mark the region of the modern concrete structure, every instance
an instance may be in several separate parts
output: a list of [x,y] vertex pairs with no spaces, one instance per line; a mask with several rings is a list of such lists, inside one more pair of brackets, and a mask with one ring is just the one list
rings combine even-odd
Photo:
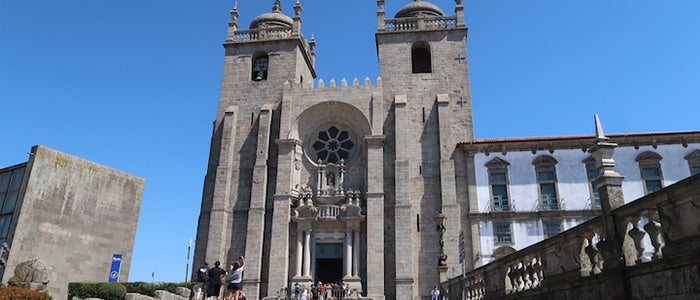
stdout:
[[114,254],[121,254],[121,266],[118,281],[127,281],[144,183],[144,179],[42,146],[33,146],[28,162],[0,169],[0,240],[11,246],[2,279],[6,283],[13,275],[13,271],[19,263],[36,258],[53,267],[55,276],[48,285],[49,293],[54,299],[66,299],[68,282],[103,282],[108,280]]
[[[378,299],[426,299],[433,285],[462,273],[461,255],[467,270],[488,261],[500,251],[511,252],[567,228],[598,214],[587,171],[588,155],[584,150],[593,145],[594,137],[549,137],[536,139],[474,140],[466,46],[467,31],[461,1],[457,0],[452,16],[427,1],[412,1],[388,18],[382,1],[377,1],[377,29],[375,33],[380,79],[315,79],[316,40],[306,40],[301,30],[301,2],[292,6],[292,18],[282,13],[281,3],[276,0],[271,11],[257,16],[247,29],[239,29],[237,8],[233,8],[225,45],[224,70],[201,206],[193,267],[218,260],[226,263],[244,254],[247,264],[242,286],[251,300],[283,294],[294,285],[342,280],[363,296]],[[611,136],[627,148],[618,150],[620,173],[646,176],[628,191],[642,196],[644,190],[664,186],[689,175],[693,167],[682,159],[700,149],[700,132]],[[494,240],[494,221],[510,232],[510,240]],[[654,171],[664,172],[661,179]]]

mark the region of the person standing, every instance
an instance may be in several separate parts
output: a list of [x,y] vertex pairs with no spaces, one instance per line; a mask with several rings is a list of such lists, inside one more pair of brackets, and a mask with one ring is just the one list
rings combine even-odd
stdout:
[[296,282],[294,286],[294,290],[295,300],[299,300],[300,294],[300,286],[298,282]]
[[227,299],[232,300],[238,300],[241,293],[242,288],[241,284],[245,262],[244,256],[240,256],[239,259],[241,261],[235,261],[231,263],[229,272],[228,281],[227,287],[228,291]]
[[438,300],[439,298],[440,292],[437,285],[436,285],[432,291],[431,289],[431,300]]
[[299,296],[299,300],[308,300],[308,292],[307,292],[305,284],[302,284],[300,290]]
[[207,299],[212,300],[216,300],[218,299],[221,287],[221,276],[224,270],[220,268],[220,261],[215,261],[215,267],[210,269],[208,272],[208,282],[206,291]]
[[318,282],[318,286],[317,288],[319,297],[317,298],[320,300],[324,300],[325,298],[325,288],[324,284],[320,281]]
[[197,284],[194,289],[195,289],[195,300],[201,300],[206,298],[206,290],[208,278],[208,273],[209,269],[208,267],[208,263],[205,262],[198,270],[197,277]]

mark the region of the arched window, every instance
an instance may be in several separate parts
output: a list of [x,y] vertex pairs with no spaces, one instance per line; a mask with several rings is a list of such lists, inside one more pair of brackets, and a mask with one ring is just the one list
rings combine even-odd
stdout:
[[663,178],[661,170],[660,162],[663,158],[658,154],[650,151],[646,151],[638,155],[636,159],[639,165],[642,180],[644,184],[645,193],[648,194],[654,192],[663,188]]
[[251,79],[254,81],[261,81],[267,79],[268,71],[268,66],[269,58],[267,53],[261,53],[254,56],[252,62],[252,72]]
[[546,155],[541,155],[532,162],[535,168],[537,182],[539,186],[540,200],[540,206],[541,210],[559,210],[559,203],[557,194],[557,184],[556,167],[557,161],[553,157]]
[[430,45],[425,42],[417,42],[413,44],[411,51],[412,73],[431,73],[432,69],[431,62],[431,54]]

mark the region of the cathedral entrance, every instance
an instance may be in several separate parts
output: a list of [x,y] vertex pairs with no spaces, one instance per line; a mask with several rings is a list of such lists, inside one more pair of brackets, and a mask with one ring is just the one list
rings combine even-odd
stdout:
[[320,281],[324,283],[331,282],[335,282],[343,277],[342,271],[343,271],[343,243],[318,243],[316,246],[315,282]]
[[316,277],[315,282],[321,281],[322,283],[335,282],[342,278],[342,259],[317,259],[316,264]]

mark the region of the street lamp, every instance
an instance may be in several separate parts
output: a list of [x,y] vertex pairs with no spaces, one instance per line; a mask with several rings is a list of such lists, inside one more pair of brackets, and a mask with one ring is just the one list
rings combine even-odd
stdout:
[[446,218],[444,214],[440,211],[435,217],[435,222],[437,226],[437,231],[439,232],[440,254],[438,257],[438,266],[443,267],[447,265],[447,256],[444,252],[444,241],[443,236],[446,229]]
[[185,281],[183,282],[187,283],[188,281],[188,276],[190,257],[191,248],[193,243],[192,238],[189,238],[188,242],[187,255],[186,268]]

